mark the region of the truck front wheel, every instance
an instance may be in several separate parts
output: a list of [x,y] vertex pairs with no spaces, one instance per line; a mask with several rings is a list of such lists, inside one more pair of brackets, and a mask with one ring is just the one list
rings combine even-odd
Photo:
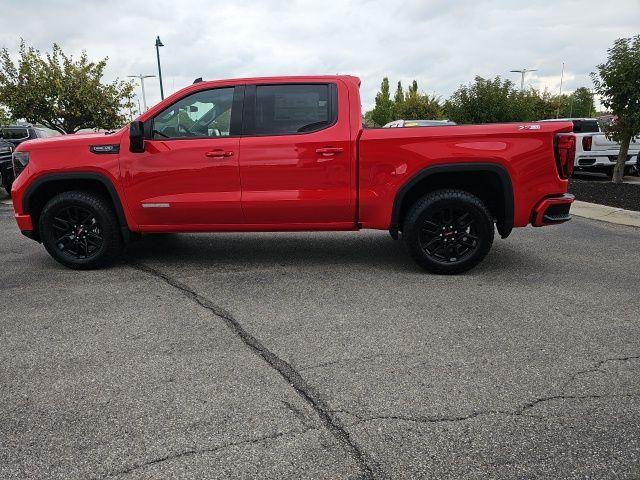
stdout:
[[59,194],[48,201],[42,210],[39,220],[39,230],[42,241],[49,254],[61,264],[74,269],[89,269],[101,267],[114,261],[122,251],[123,243],[119,228],[118,220],[109,201],[100,195],[82,191],[68,191]]
[[494,236],[494,225],[490,212],[481,200],[468,192],[457,190],[437,190],[423,197],[411,206],[405,217],[402,234],[403,238],[414,260],[422,267],[431,272],[441,274],[456,274],[469,270],[479,263],[489,252]]

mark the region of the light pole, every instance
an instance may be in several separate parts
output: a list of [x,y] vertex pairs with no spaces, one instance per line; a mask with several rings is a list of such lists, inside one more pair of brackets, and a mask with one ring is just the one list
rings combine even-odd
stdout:
[[[559,100],[557,112],[556,117],[557,118],[559,117],[560,105],[561,100],[562,102],[562,94],[563,80],[565,63],[563,60],[562,64],[561,77],[560,85]],[[572,107],[571,105],[571,109],[572,111]]]
[[509,72],[516,73],[520,73],[521,75],[521,86],[520,90],[523,90],[524,86],[524,81],[526,73],[533,72],[537,71],[537,69],[528,69],[524,68],[520,70],[512,70]]
[[132,78],[136,78],[140,80],[142,93],[143,105],[145,111],[148,109],[146,100],[146,96],[144,83],[144,79],[147,78],[155,77],[155,75],[144,75],[141,74],[137,75],[130,75],[127,77]]
[[160,59],[159,52],[159,48],[164,46],[164,45],[161,41],[159,36],[157,36],[155,43],[156,51],[157,55],[158,73],[160,87],[161,99],[164,100],[163,84],[162,77]]

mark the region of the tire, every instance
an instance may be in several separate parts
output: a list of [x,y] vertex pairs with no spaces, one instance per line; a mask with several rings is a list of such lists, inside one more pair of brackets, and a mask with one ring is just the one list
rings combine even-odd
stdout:
[[109,264],[116,260],[122,252],[123,246],[119,223],[110,202],[101,195],[82,191],[69,191],[57,195],[48,201],[42,210],[39,220],[39,231],[41,240],[49,254],[61,264],[73,269],[84,270],[98,268]]
[[9,197],[10,199],[11,197],[11,191],[13,180],[13,178],[6,178],[3,175],[2,180],[2,185]]
[[411,206],[404,219],[402,237],[416,263],[427,271],[438,274],[457,274],[471,269],[484,259],[491,247],[494,237],[494,224],[491,214],[483,202],[475,196],[462,190],[439,190],[428,194],[417,201]]

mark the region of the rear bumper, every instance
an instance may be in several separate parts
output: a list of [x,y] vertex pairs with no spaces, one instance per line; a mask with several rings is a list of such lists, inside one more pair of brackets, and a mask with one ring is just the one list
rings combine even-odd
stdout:
[[570,194],[564,194],[562,196],[547,198],[538,203],[532,213],[532,219],[531,223],[534,227],[538,227],[557,224],[565,222],[571,219],[570,210],[570,206],[576,198]]
[[[613,167],[617,162],[617,155],[600,155],[596,154],[589,155],[585,154],[577,157],[574,164],[574,169],[576,170],[594,168],[602,168]],[[629,154],[625,163],[627,166],[636,164],[639,155],[634,154]]]

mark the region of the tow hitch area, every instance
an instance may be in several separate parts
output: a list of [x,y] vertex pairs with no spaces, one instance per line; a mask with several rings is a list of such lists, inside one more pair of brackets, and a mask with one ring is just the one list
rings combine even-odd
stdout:
[[534,227],[538,227],[557,224],[565,222],[571,219],[570,211],[570,207],[575,198],[572,194],[565,194],[559,197],[553,197],[544,199],[534,208],[531,222]]

